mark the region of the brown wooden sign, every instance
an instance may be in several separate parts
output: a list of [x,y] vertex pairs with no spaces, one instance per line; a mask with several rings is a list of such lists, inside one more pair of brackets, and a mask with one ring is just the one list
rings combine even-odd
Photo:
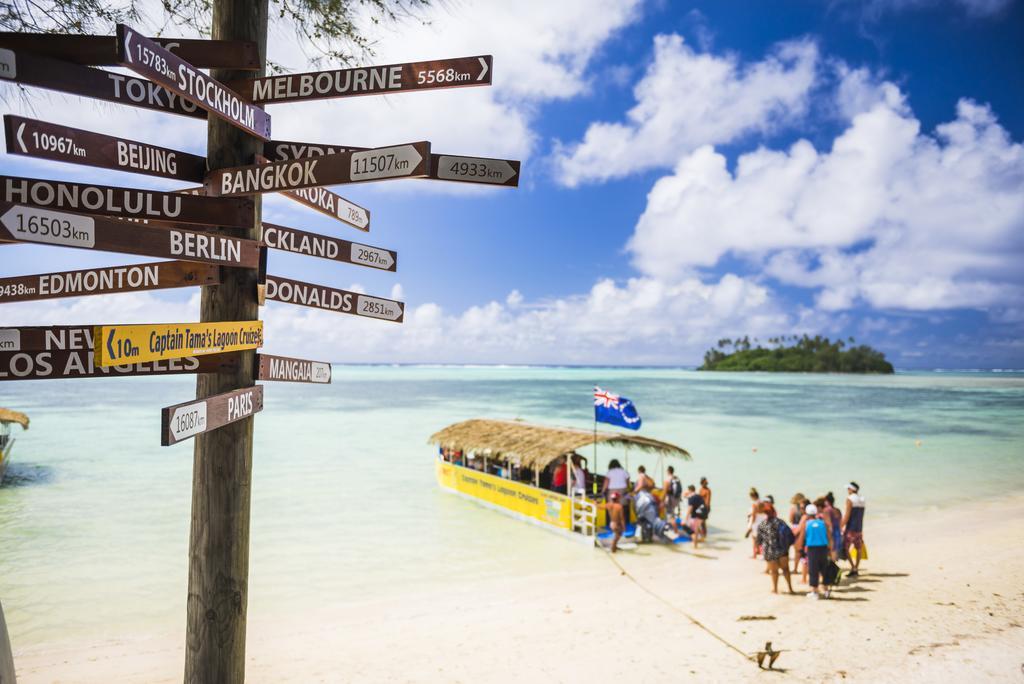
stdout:
[[60,181],[4,176],[0,176],[0,202],[28,205],[41,208],[83,214],[220,226],[248,227],[253,219],[253,203],[248,200],[195,196],[183,193],[155,191]]
[[8,153],[130,172],[191,182],[202,182],[206,171],[206,161],[204,157],[162,147],[13,115],[4,115],[4,126]]
[[91,351],[93,347],[93,325],[66,325],[64,326],[38,326],[0,327],[0,352],[35,351]]
[[313,187],[296,190],[286,191],[280,194],[364,232],[370,232],[370,211],[323,187]]
[[268,248],[389,271],[397,271],[397,252],[340,239],[303,231],[268,223],[263,223],[263,242]]
[[212,197],[240,196],[369,181],[426,176],[429,172],[430,142],[418,142],[409,144],[317,157],[214,170],[208,175],[205,183],[207,194]]
[[112,219],[59,212],[28,206],[0,202],[0,240],[34,243],[208,263],[257,269],[260,264],[260,246],[258,242],[219,234],[143,225]]
[[[494,158],[473,157],[432,153],[429,171],[427,178],[438,180],[513,187],[518,187],[521,165],[520,161]],[[265,148],[265,157],[271,161],[281,161],[298,159],[304,157],[312,157],[363,151],[368,148],[334,145],[301,143],[289,141],[270,141]]]
[[0,82],[9,81],[75,95],[191,117],[206,118],[206,112],[191,102],[154,83],[127,75],[82,66],[23,52],[0,48]]
[[[117,43],[116,37],[107,35],[67,35],[57,34],[0,32],[0,48],[22,51],[80,65],[106,66],[118,64]],[[198,68],[219,68],[243,70],[258,70],[260,66],[257,46],[254,42],[217,40],[170,38],[160,37],[151,40]]]
[[151,81],[161,85],[210,113],[255,136],[265,140],[270,139],[270,116],[263,110],[245,101],[236,93],[223,84],[200,71],[192,65],[126,25],[118,24],[117,29],[117,46],[119,63]]
[[0,350],[0,381],[62,379],[151,375],[168,375],[229,372],[238,368],[240,355],[231,353],[114,366],[104,368],[96,365],[92,350],[64,351],[60,350],[12,352]]
[[268,275],[266,286],[266,299],[281,302],[317,308],[337,312],[403,323],[405,305],[401,302],[299,281]]
[[258,385],[251,387],[232,391],[164,408],[161,413],[161,446],[169,446],[193,437],[198,434],[208,432],[253,415],[263,410],[263,386]]
[[227,85],[255,103],[280,103],[445,88],[492,85],[493,59],[490,55],[477,56],[431,61],[406,63],[264,77],[234,81]]
[[263,381],[275,381],[326,384],[331,384],[332,372],[330,363],[257,353],[255,362],[257,379]]
[[0,304],[7,303],[114,293],[130,292],[220,284],[220,270],[218,266],[180,261],[160,262],[0,278]]

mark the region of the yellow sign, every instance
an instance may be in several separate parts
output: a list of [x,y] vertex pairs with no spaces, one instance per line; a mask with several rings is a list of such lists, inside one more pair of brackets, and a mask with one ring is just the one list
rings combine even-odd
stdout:
[[570,529],[570,502],[566,496],[449,463],[437,459],[436,466],[437,481],[441,486],[479,500],[493,507],[508,511],[517,517],[529,519],[562,529]]
[[263,321],[239,321],[231,322],[95,326],[94,331],[94,356],[97,366],[104,367],[197,356],[209,354],[258,348],[263,345]]

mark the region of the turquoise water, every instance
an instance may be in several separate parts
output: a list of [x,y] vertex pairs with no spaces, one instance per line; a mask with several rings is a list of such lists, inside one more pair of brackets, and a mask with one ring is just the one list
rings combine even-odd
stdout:
[[[477,416],[515,418],[590,428],[592,386],[596,383],[634,399],[645,421],[641,434],[674,442],[692,451],[693,462],[679,466],[685,482],[707,475],[714,491],[712,529],[741,530],[751,484],[782,502],[798,490],[810,495],[842,491],[849,478],[859,481],[869,502],[870,519],[1019,492],[1024,484],[1024,375],[1009,373],[927,373],[877,377],[723,374],[657,369],[337,367],[332,386],[268,384],[265,410],[257,418],[253,493],[250,612],[268,616],[410,592],[434,591],[476,577],[500,577],[601,562],[593,550],[437,491],[428,435],[451,422]],[[0,405],[30,413],[33,428],[19,437],[7,480],[0,490],[0,595],[17,648],[61,639],[99,639],[141,633],[183,631],[192,461],[192,444],[159,447],[159,408],[193,397],[194,379],[179,377],[0,383]],[[628,466],[657,467],[654,457],[632,454]],[[623,452],[602,448],[600,462]]]

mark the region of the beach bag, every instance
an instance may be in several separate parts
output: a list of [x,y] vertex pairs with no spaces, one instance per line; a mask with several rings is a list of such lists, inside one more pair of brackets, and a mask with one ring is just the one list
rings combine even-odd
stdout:
[[868,559],[868,549],[866,543],[862,543],[862,554],[858,551],[856,547],[851,545],[848,552],[852,560],[856,560],[858,555],[861,556],[860,560],[863,561]]
[[777,519],[778,523],[778,533],[780,548],[787,552],[790,547],[795,543],[795,537],[790,526],[783,521]]
[[833,561],[829,560],[822,573],[824,585],[831,586],[838,584],[841,576],[841,568]]
[[678,477],[674,476],[670,482],[669,490],[668,495],[676,499],[680,499],[682,495],[682,487],[681,482]]

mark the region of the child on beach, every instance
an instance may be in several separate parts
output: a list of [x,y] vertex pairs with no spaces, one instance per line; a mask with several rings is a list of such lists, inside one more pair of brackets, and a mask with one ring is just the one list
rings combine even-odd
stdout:
[[611,552],[614,553],[618,551],[618,543],[623,534],[625,527],[625,518],[623,505],[621,503],[621,494],[617,491],[610,493],[608,502],[597,506],[606,510],[608,515],[609,526],[613,533],[613,537],[611,545]]

